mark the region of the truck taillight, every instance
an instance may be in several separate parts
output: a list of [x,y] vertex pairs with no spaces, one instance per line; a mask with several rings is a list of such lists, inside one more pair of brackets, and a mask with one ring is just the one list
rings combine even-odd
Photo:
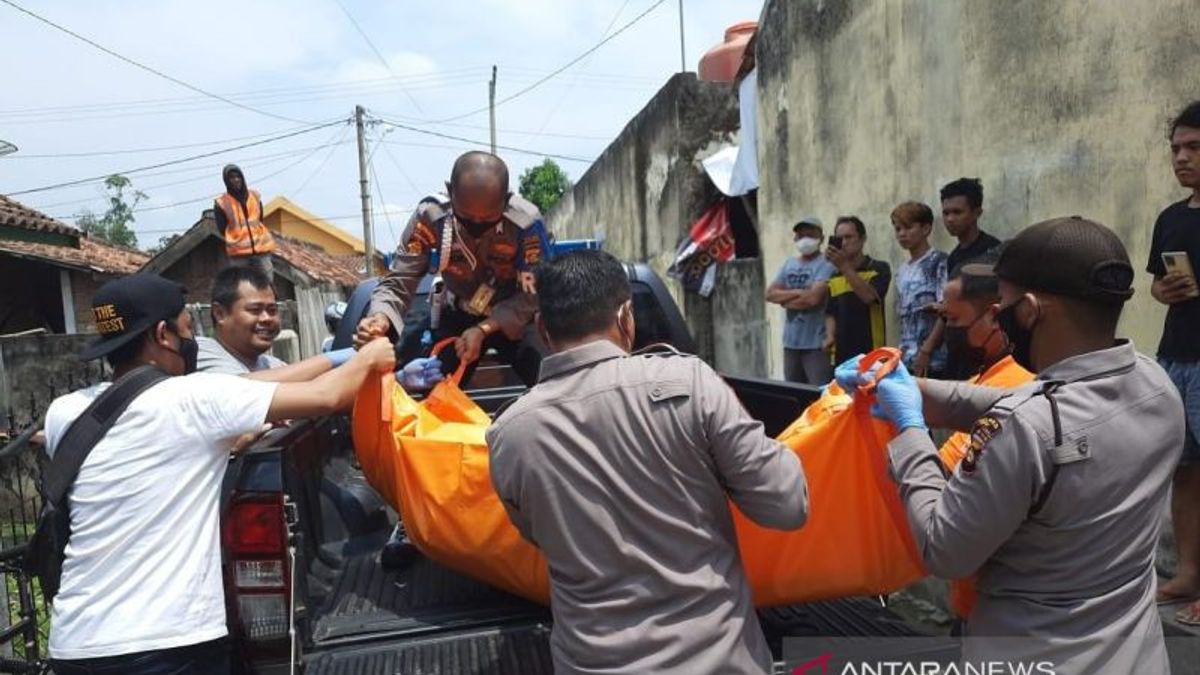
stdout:
[[235,621],[248,641],[260,643],[280,641],[288,637],[290,619],[288,601],[291,579],[287,559],[287,530],[282,493],[245,493],[235,497],[225,518],[223,536],[231,570],[228,579],[235,602],[230,605],[236,612]]

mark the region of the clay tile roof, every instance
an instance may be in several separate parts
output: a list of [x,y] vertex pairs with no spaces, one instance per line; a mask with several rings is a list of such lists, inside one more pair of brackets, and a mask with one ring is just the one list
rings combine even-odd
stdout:
[[81,232],[75,227],[54,219],[47,215],[23,205],[5,196],[0,195],[0,224],[9,226],[73,236],[80,236]]
[[333,256],[316,246],[280,235],[275,233],[276,249],[274,255],[282,258],[289,264],[308,275],[320,281],[335,283],[344,286],[355,286],[362,281],[362,274],[358,271],[361,256],[357,262],[354,256]]
[[66,267],[93,271],[108,274],[133,274],[151,257],[147,254],[131,249],[113,245],[81,236],[79,248],[20,241],[0,240],[0,256],[5,252],[26,258],[35,259]]

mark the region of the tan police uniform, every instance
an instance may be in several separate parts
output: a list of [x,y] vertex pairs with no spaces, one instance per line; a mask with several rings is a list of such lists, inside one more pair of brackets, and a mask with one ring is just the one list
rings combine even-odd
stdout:
[[925,416],[930,426],[973,430],[967,454],[952,477],[946,478],[927,432],[907,429],[889,445],[892,467],[922,557],[931,573],[946,579],[978,573],[978,604],[967,620],[966,637],[1000,636],[1026,639],[1015,641],[968,641],[964,652],[982,658],[1052,660],[1059,675],[1078,673],[1169,673],[1160,620],[1155,607],[1155,551],[1171,478],[1184,435],[1182,402],[1164,371],[1125,341],[1114,347],[1069,358],[1046,369],[1035,383],[1010,392],[962,383],[928,381],[923,384]]
[[797,455],[765,434],[762,424],[749,418],[731,389],[702,360],[672,351],[630,356],[609,341],[597,341],[545,358],[538,384],[502,415],[488,431],[492,480],[516,527],[544,552],[549,563],[554,623],[551,645],[557,673],[770,673],[771,655],[761,631],[739,555],[728,500],[732,499],[747,516],[766,527],[793,529],[805,523],[808,487]]

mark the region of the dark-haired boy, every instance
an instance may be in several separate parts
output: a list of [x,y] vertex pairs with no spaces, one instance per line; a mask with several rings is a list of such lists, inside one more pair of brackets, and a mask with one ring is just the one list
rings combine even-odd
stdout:
[[545,554],[550,569],[553,625],[551,648],[557,673],[770,673],[771,653],[761,631],[739,555],[729,507],[730,498],[749,517],[767,528],[794,529],[806,522],[808,490],[798,456],[765,434],[762,424],[749,418],[730,387],[700,359],[668,349],[630,356],[635,333],[630,287],[622,264],[601,251],[577,251],[540,264],[537,327],[551,354],[543,360],[538,384],[499,417],[487,433],[492,481],[516,528]]

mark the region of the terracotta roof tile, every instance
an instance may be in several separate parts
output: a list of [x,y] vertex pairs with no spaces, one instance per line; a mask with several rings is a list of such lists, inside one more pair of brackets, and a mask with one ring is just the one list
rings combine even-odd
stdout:
[[334,256],[314,245],[280,235],[274,234],[277,246],[274,254],[306,274],[320,281],[335,283],[344,286],[355,286],[362,281],[363,276],[359,270],[363,257],[349,256]]
[[79,248],[18,241],[0,240],[0,254],[6,251],[23,257],[38,259],[67,267],[90,270],[108,274],[133,274],[151,257],[147,254],[127,248],[112,245],[85,237],[81,237]]
[[47,215],[23,205],[5,196],[0,195],[0,225],[4,225],[67,235],[79,236],[83,234],[75,227],[54,219]]

